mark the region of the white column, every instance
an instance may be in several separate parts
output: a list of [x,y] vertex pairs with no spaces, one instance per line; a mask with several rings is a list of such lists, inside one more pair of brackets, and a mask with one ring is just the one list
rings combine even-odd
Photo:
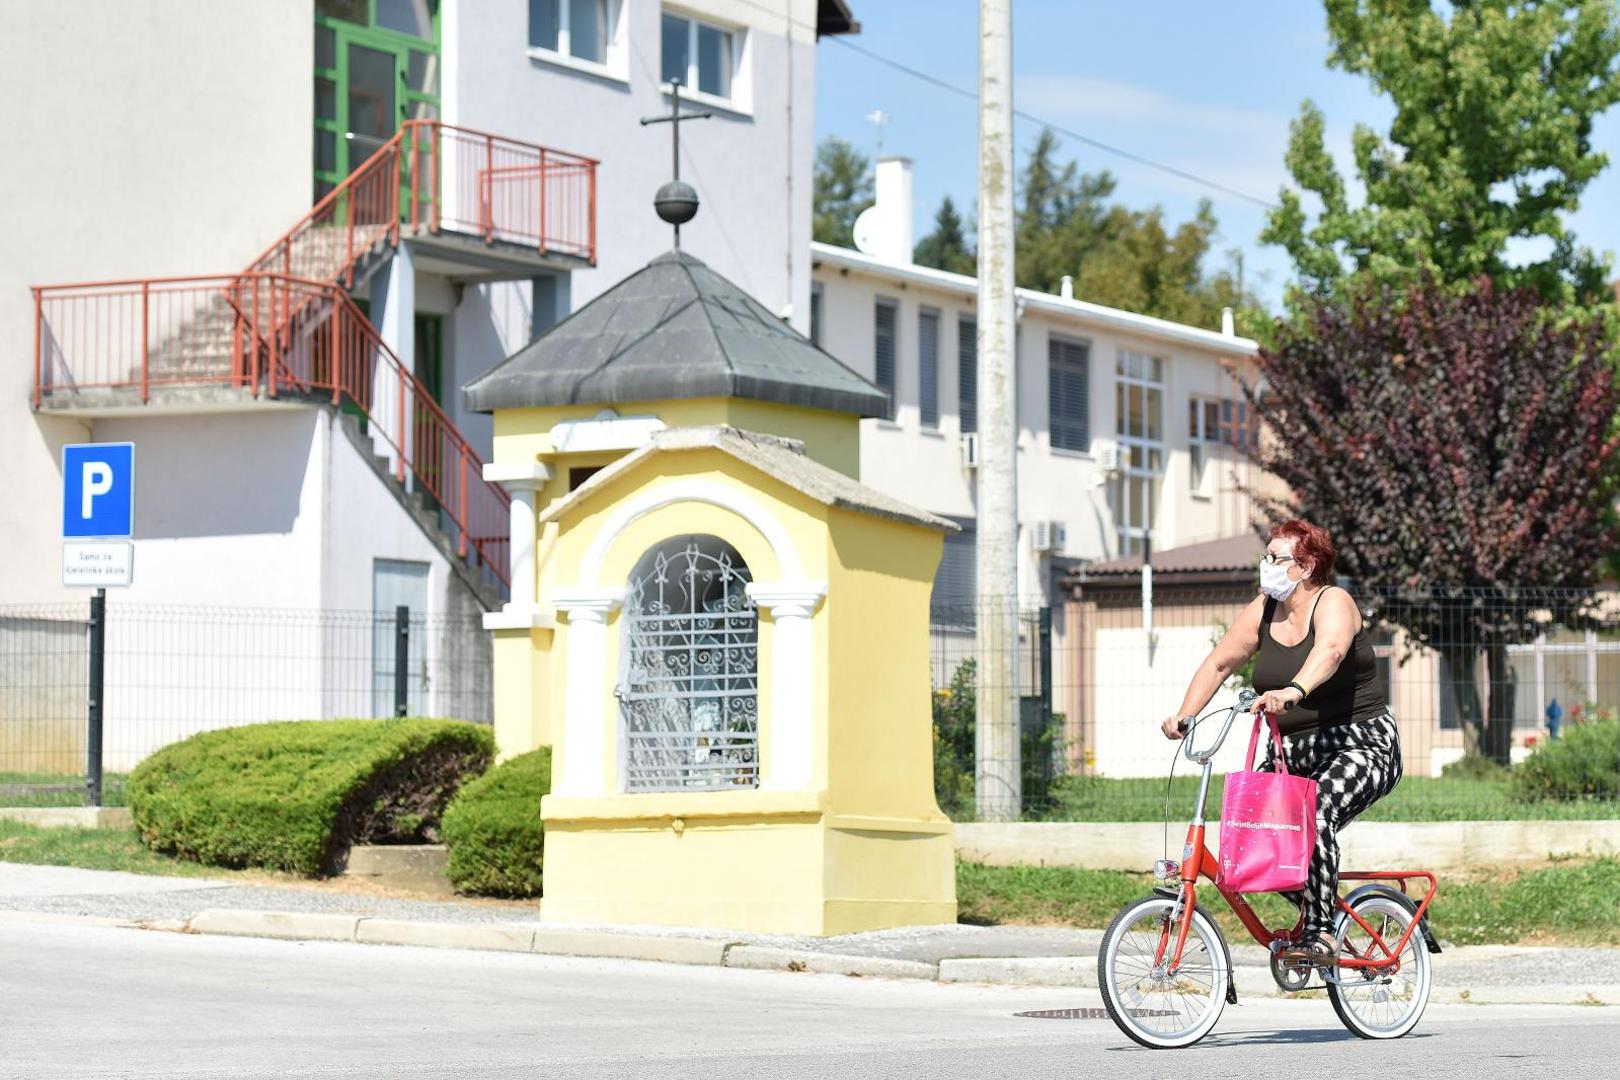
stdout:
[[483,466],[483,480],[501,483],[511,494],[509,561],[511,588],[510,598],[501,611],[485,613],[484,629],[521,629],[542,625],[536,595],[536,554],[537,534],[536,491],[550,479],[550,469],[538,462],[490,463]]
[[772,623],[772,690],[768,715],[770,754],[760,786],[768,790],[805,790],[814,783],[813,690],[815,683],[812,618],[827,590],[826,583],[754,583],[745,589],[756,605],[770,610]]
[[595,796],[607,793],[604,781],[604,751],[607,720],[605,706],[608,687],[606,666],[607,618],[623,602],[624,590],[571,589],[557,591],[552,597],[558,611],[566,616],[567,622],[564,717],[557,746],[560,751],[560,767],[554,778],[553,793],[567,796]]
[[[400,243],[394,250],[392,257],[372,288],[373,322],[383,342],[395,355],[406,372],[415,373],[414,352],[415,279],[413,254],[408,244]],[[379,362],[374,369],[371,426],[373,441],[378,453],[387,457],[393,467],[397,453],[383,436],[389,434],[410,460],[412,453],[411,440],[413,436],[409,419],[414,413],[411,389],[391,366]],[[404,472],[407,486],[414,487],[415,481],[408,467]],[[398,430],[401,416],[406,417],[405,430]],[[402,411],[400,398],[405,397]]]

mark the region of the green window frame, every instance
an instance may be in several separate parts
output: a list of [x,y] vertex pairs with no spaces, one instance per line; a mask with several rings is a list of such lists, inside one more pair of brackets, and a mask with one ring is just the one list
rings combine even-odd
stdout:
[[[314,22],[313,201],[318,202],[378,148],[367,140],[348,137],[353,130],[349,99],[351,46],[393,56],[394,131],[407,119],[437,119],[440,114],[442,83],[439,0],[316,0]],[[395,28],[413,17],[420,24],[424,15],[431,26],[431,39]],[[402,185],[409,181],[402,172]]]

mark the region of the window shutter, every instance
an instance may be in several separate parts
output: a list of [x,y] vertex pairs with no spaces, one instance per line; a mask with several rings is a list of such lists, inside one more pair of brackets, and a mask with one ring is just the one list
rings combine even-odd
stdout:
[[879,300],[875,308],[875,336],[874,347],[875,369],[874,375],[877,386],[889,396],[884,418],[892,420],[895,414],[895,384],[896,308],[893,302]]
[[963,433],[977,432],[977,360],[976,319],[963,317],[958,322],[958,358],[959,412],[960,428]]
[[1084,343],[1069,341],[1054,337],[1049,339],[1049,429],[1051,445],[1055,448],[1084,452],[1090,449],[1089,414],[1089,346]]
[[976,581],[976,535],[970,523],[962,531],[945,537],[942,556],[933,587],[930,621],[939,626],[968,627],[975,625]]
[[921,311],[918,320],[919,396],[920,422],[925,427],[937,427],[939,419],[938,388],[939,314],[933,311]]

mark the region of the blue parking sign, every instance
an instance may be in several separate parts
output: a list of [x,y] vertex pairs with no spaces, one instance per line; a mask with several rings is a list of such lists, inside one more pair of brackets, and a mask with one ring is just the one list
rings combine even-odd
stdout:
[[64,537],[127,538],[132,536],[133,512],[133,443],[76,444],[63,446],[63,504],[62,531]]

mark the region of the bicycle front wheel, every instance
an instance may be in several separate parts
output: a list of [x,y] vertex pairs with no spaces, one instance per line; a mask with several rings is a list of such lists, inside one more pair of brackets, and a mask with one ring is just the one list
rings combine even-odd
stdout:
[[[1346,1027],[1360,1037],[1370,1039],[1400,1038],[1413,1029],[1426,1007],[1431,987],[1431,962],[1420,931],[1414,930],[1393,966],[1381,969],[1331,968],[1328,992],[1333,1008]],[[1341,914],[1336,935],[1340,957],[1383,958],[1398,943],[1413,919],[1413,908],[1389,895],[1372,895],[1354,903],[1354,909],[1377,934],[1382,947],[1350,916]]]
[[[1123,1033],[1139,1044],[1155,1049],[1182,1048],[1198,1041],[1214,1027],[1224,1008],[1232,975],[1225,945],[1213,922],[1203,910],[1195,908],[1180,965],[1169,967],[1177,926],[1170,920],[1177,902],[1161,895],[1134,901],[1119,912],[1105,932],[1098,958],[1098,979],[1106,1010]],[[1168,932],[1170,941],[1161,954],[1160,943]]]

